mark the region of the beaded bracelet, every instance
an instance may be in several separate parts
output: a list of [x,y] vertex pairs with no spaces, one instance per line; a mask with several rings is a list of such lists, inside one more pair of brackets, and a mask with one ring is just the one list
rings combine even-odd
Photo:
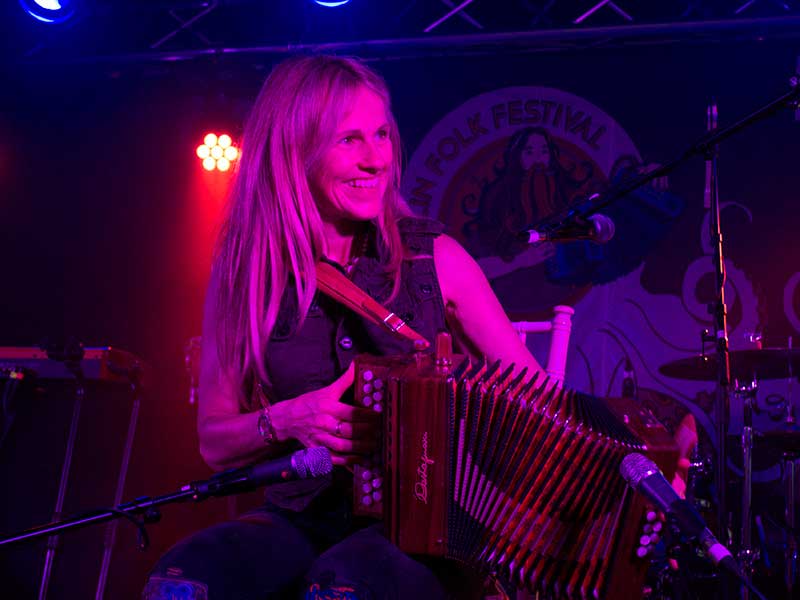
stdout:
[[257,422],[257,429],[259,434],[262,438],[264,443],[267,445],[274,443],[276,439],[276,434],[271,420],[270,407],[266,404],[261,410]]
[[265,445],[273,444],[276,440],[276,434],[272,422],[270,410],[270,404],[264,392],[261,382],[257,382],[255,391],[258,399],[262,407],[257,422],[257,430]]

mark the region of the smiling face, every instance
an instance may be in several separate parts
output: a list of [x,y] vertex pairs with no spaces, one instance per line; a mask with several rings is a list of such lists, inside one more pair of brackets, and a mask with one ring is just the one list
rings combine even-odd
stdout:
[[393,147],[390,136],[390,127],[385,104],[379,95],[362,86],[356,93],[351,108],[338,124],[333,141],[321,158],[320,164],[310,182],[323,221],[331,223],[374,220],[380,213],[382,208],[392,163]]

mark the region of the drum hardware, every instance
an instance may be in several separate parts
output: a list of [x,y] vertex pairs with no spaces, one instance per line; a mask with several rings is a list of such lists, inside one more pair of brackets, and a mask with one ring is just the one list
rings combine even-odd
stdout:
[[745,340],[755,349],[762,350],[763,335],[761,331],[756,330],[754,331],[749,331],[744,334]]
[[707,514],[713,510],[714,503],[713,490],[711,484],[713,480],[714,466],[712,457],[703,451],[700,440],[692,452],[688,472],[687,490],[686,495],[688,500],[692,502],[696,508]]
[[796,462],[800,455],[800,442],[795,448],[794,452],[785,452],[783,461],[784,475],[785,520],[787,527],[787,542],[785,550],[785,560],[784,581],[789,597],[793,594],[796,586],[798,562],[798,547],[796,529]]
[[[737,376],[752,377],[746,385],[736,381],[733,392],[734,406],[742,410],[742,430],[739,439],[742,456],[742,519],[739,534],[740,545],[737,554],[744,576],[751,577],[757,572],[756,565],[760,562],[767,568],[768,557],[764,553],[766,541],[761,518],[753,515],[753,459],[768,451],[781,453],[781,470],[783,474],[784,526],[775,525],[786,531],[786,543],[783,549],[784,566],[783,580],[789,598],[797,587],[798,549],[796,530],[796,510],[797,460],[800,456],[800,429],[797,425],[791,390],[800,356],[790,340],[786,348],[758,348],[730,352],[732,372]],[[755,429],[753,415],[760,412],[755,400],[758,390],[758,377],[773,379],[787,379],[789,387],[786,397],[779,403],[768,403],[781,409],[773,418],[781,418],[780,427],[767,430]],[[694,381],[712,380],[716,369],[715,357],[702,355],[673,361],[661,366],[659,371],[667,376]],[[701,509],[701,502],[709,503],[700,489],[712,465],[710,458],[703,460],[697,447],[692,457],[687,495]],[[761,542],[753,538],[754,523]],[[743,598],[747,599],[749,592],[743,589]]]
[[[793,379],[800,370],[800,351],[794,348],[790,336],[786,348],[759,348],[761,336],[753,336],[750,341],[758,346],[753,349],[733,351],[729,352],[732,376],[746,380],[752,378],[749,385],[735,387],[734,398],[738,399],[743,410],[743,426],[741,441],[743,477],[741,543],[738,555],[745,576],[752,576],[756,563],[760,558],[760,550],[753,545],[752,532],[752,497],[753,454],[766,449],[781,451],[787,540],[784,552],[785,565],[784,580],[787,592],[790,596],[797,586],[798,551],[795,530],[796,500],[796,461],[800,452],[800,430],[797,426],[792,391]],[[788,391],[780,407],[783,413],[781,427],[771,431],[758,431],[753,426],[753,413],[759,411],[755,401],[758,379],[788,379]],[[661,366],[659,370],[663,375],[684,380],[701,381],[714,380],[717,369],[716,357],[702,354],[697,356],[675,360]],[[747,600],[748,592],[744,589],[742,597]]]
[[797,500],[796,490],[797,482],[797,462],[800,458],[800,427],[792,423],[785,421],[781,428],[762,432],[754,431],[755,448],[780,450],[782,454],[781,463],[783,478],[784,518],[782,523],[772,522],[786,533],[786,543],[784,549],[784,582],[789,598],[797,587],[798,553],[798,548],[796,522]]
[[[771,379],[789,379],[794,377],[794,373],[800,372],[800,350],[789,347],[785,348],[775,347],[774,348],[752,349],[729,351],[732,377],[741,381],[745,381],[754,378],[758,380]],[[697,381],[714,381],[718,367],[716,357],[712,355],[701,354],[695,356],[673,360],[659,367],[659,372],[668,377],[684,380]]]
[[[752,416],[758,384],[755,378],[748,384],[740,384],[735,380],[733,397],[742,402],[744,419],[741,440],[743,471],[742,504],[741,543],[737,557],[744,577],[749,580],[752,578],[754,562],[759,558],[757,549],[753,548],[752,541],[752,471],[753,427]],[[741,591],[743,600],[748,600],[750,591],[745,588]]]

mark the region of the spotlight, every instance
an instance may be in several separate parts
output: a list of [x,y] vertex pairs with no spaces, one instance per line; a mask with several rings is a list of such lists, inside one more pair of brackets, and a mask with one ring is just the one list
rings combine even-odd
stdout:
[[238,157],[239,153],[235,147],[229,146],[224,149],[224,158],[230,161],[234,160]]
[[339,7],[349,3],[350,0],[314,0],[315,3],[321,6],[331,8]]
[[231,167],[233,161],[240,157],[240,151],[234,146],[231,137],[227,134],[223,134],[219,136],[213,133],[209,133],[204,136],[204,143],[200,145],[196,148],[196,154],[202,161],[203,168],[209,171],[216,169],[220,171],[228,171]]
[[21,7],[32,17],[44,23],[53,24],[61,23],[73,17],[75,0],[20,0]]

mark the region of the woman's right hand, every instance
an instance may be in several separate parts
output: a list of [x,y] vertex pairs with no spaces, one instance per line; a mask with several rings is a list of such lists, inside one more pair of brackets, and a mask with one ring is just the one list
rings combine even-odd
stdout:
[[318,390],[303,394],[294,399],[279,403],[276,407],[283,404],[288,413],[286,426],[288,437],[295,438],[307,447],[324,446],[331,451],[332,460],[334,465],[350,465],[361,461],[359,456],[369,455],[377,449],[377,439],[379,428],[379,414],[372,410],[343,403],[340,398],[354,383],[354,362],[336,381]]

